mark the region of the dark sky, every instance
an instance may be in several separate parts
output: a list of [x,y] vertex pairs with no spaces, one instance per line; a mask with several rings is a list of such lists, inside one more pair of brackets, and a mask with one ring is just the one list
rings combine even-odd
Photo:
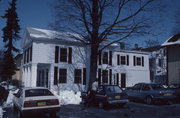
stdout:
[[[23,34],[25,27],[33,27],[46,29],[50,29],[47,24],[53,20],[53,16],[52,7],[49,5],[55,0],[17,0],[17,10],[20,21],[21,29],[21,36],[23,39]],[[128,41],[131,42],[131,46],[133,46],[135,42],[138,42],[140,46],[145,46],[144,39],[148,39],[159,40],[160,43],[162,43],[169,38],[172,34],[172,28],[173,28],[175,24],[173,23],[175,22],[174,17],[175,13],[179,10],[180,6],[180,0],[156,0],[161,2],[164,6],[159,13],[151,15],[155,18],[159,17],[158,18],[159,20],[156,25],[153,26],[157,34],[160,34],[157,36],[151,36],[135,37],[137,38],[132,41]],[[9,6],[8,1],[12,1],[10,0],[1,0],[0,3],[0,16],[2,16],[5,12]],[[5,25],[5,20],[1,18],[0,19],[0,29],[2,29]],[[2,31],[0,31],[0,48],[1,50],[3,46],[2,37]],[[20,41],[16,44],[19,48],[20,46]]]

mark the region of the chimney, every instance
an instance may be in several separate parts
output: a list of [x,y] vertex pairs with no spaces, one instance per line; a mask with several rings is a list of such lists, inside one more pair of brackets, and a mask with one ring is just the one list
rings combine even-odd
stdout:
[[136,45],[135,43],[134,48],[137,49],[139,48],[137,43]]
[[120,42],[120,49],[123,50],[125,49],[125,43],[124,42]]

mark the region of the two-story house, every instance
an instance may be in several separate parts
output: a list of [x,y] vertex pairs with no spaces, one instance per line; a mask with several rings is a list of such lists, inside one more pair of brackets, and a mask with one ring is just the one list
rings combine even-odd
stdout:
[[[24,86],[43,86],[55,90],[61,89],[62,90],[69,90],[80,91],[86,88],[88,83],[90,71],[89,72],[90,58],[90,47],[72,38],[70,38],[68,33],[34,28],[26,28],[25,34],[24,38],[22,42],[23,54],[22,75],[22,82]],[[119,46],[116,44],[114,44],[103,50],[101,54],[99,55],[98,64],[97,78],[99,78],[100,84],[117,84],[123,87],[131,86],[139,82],[150,82],[149,71],[149,53],[137,51],[133,51],[119,50]],[[70,35],[79,36],[76,34],[72,34]]]

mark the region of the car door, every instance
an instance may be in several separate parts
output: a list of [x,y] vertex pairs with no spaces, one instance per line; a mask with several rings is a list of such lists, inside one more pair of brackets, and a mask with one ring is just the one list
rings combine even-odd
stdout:
[[151,94],[151,89],[149,85],[148,84],[144,84],[143,83],[142,88],[140,91],[140,99],[144,100],[146,97],[146,96]]
[[95,96],[97,103],[99,101],[103,101],[105,97],[105,91],[104,86],[99,86],[99,87]]
[[133,89],[129,90],[128,95],[129,96],[132,98],[137,99],[141,98],[140,92],[142,85],[143,84],[136,84],[131,88]]

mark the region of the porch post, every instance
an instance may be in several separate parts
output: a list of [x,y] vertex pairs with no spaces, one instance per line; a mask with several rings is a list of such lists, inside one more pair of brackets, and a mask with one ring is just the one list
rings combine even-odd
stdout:
[[31,87],[36,87],[37,79],[37,64],[32,64],[31,69],[31,80],[30,78],[31,82]]

